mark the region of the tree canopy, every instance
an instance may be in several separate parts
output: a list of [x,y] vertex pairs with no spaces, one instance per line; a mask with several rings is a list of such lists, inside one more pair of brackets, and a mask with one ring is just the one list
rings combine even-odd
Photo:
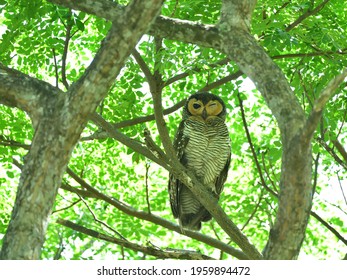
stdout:
[[[20,259],[160,259],[164,258],[183,259],[343,259],[347,253],[347,125],[347,82],[347,3],[335,0],[305,1],[236,1],[169,0],[165,1],[55,0],[10,1],[0,0],[0,232],[1,258]],[[188,96],[199,91],[209,91],[221,97],[227,105],[227,122],[232,144],[231,168],[218,206],[198,180],[177,162],[171,143],[181,118],[181,109]],[[172,216],[167,188],[169,170],[189,186],[215,218],[210,222],[204,223],[200,232],[182,230]]]

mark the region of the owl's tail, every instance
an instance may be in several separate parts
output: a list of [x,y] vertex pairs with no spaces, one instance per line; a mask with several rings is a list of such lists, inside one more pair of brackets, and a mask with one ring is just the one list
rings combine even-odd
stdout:
[[211,214],[203,207],[201,207],[197,213],[190,213],[181,215],[179,220],[180,224],[183,228],[187,228],[187,229],[199,231],[201,228],[201,222],[205,222],[211,220],[212,218]]

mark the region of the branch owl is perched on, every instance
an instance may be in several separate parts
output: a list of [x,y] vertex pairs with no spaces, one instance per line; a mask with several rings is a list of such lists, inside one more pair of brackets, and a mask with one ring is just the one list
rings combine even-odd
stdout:
[[[202,184],[211,190],[218,199],[227,177],[228,170],[230,163],[230,137],[225,123],[226,109],[224,102],[217,96],[206,92],[202,92],[191,95],[187,101],[183,109],[182,120],[175,135],[174,146],[178,158],[181,163],[195,174]],[[210,213],[204,208],[191,191],[171,174],[170,174],[168,187],[169,191],[171,207],[174,217],[179,219],[181,227],[199,231],[201,227],[201,222],[209,221],[212,217]]]

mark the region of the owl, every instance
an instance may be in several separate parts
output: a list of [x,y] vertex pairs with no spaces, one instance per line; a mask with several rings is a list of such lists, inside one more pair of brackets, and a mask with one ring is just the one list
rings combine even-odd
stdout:
[[[177,130],[174,141],[174,148],[179,161],[189,170],[192,171],[202,184],[212,192],[218,200],[226,180],[229,167],[231,154],[230,139],[227,127],[225,123],[226,113],[226,108],[222,99],[217,96],[207,92],[200,92],[190,96],[187,101],[183,109],[182,119]],[[201,230],[201,222],[205,222],[211,220],[212,216],[201,204],[196,198],[192,192],[172,174],[170,174],[168,186],[171,209],[174,217],[178,219],[181,227],[193,230]]]

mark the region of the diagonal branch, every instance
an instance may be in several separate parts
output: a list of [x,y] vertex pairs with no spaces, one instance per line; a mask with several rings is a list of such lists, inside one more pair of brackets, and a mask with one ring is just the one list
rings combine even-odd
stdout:
[[156,84],[156,82],[154,76],[148,66],[143,59],[140,54],[135,48],[132,52],[132,54],[144,74],[149,85],[150,90],[156,90],[153,88]]
[[[174,76],[170,78],[166,81],[164,83],[164,87],[169,85],[177,81],[187,77],[191,75],[192,72],[196,72],[198,73],[204,71],[204,69],[199,67],[195,67],[192,69],[189,70],[191,71],[181,73]],[[225,58],[221,60],[210,64],[207,66],[210,68],[212,68],[220,66],[225,65],[230,61],[228,58]]]
[[297,26],[303,21],[310,16],[317,14],[318,12],[324,8],[324,6],[331,0],[325,0],[315,8],[311,10],[311,8],[310,8],[303,14],[296,19],[293,23],[288,26],[287,26],[285,30],[288,32],[293,29]]
[[[143,123],[155,120],[155,118],[154,114],[150,114],[152,115],[143,116],[110,124],[111,125],[113,130],[117,130],[118,129]],[[87,141],[95,139],[103,139],[109,137],[109,135],[104,131],[100,131],[102,132],[96,132],[90,136],[84,137],[81,138],[80,141]],[[183,99],[171,107],[168,108],[163,110],[164,115],[167,115],[172,113],[183,107],[187,99]],[[93,119],[96,121],[96,118],[103,118],[100,116],[97,117],[95,114],[95,116],[90,119]],[[110,130],[112,128],[108,126]]]
[[329,100],[335,93],[337,89],[347,76],[347,67],[342,73],[338,75],[328,83],[328,84],[323,90],[320,95],[315,101],[313,107],[313,108],[306,122],[305,128],[303,132],[303,138],[308,140],[309,142],[319,122],[322,115],[323,110],[325,106]]
[[337,140],[333,140],[332,142],[333,144],[339,152],[343,158],[345,163],[347,164],[347,152],[341,143],[336,139]]
[[127,146],[136,152],[137,152],[143,155],[168,170],[169,170],[169,168],[167,164],[167,159],[158,158],[146,147],[139,142],[136,141],[128,137],[117,130],[113,128],[112,124],[111,124],[104,120],[101,116],[96,113],[94,113],[90,115],[90,120],[91,120],[106,131],[110,137],[112,137],[123,144]]

